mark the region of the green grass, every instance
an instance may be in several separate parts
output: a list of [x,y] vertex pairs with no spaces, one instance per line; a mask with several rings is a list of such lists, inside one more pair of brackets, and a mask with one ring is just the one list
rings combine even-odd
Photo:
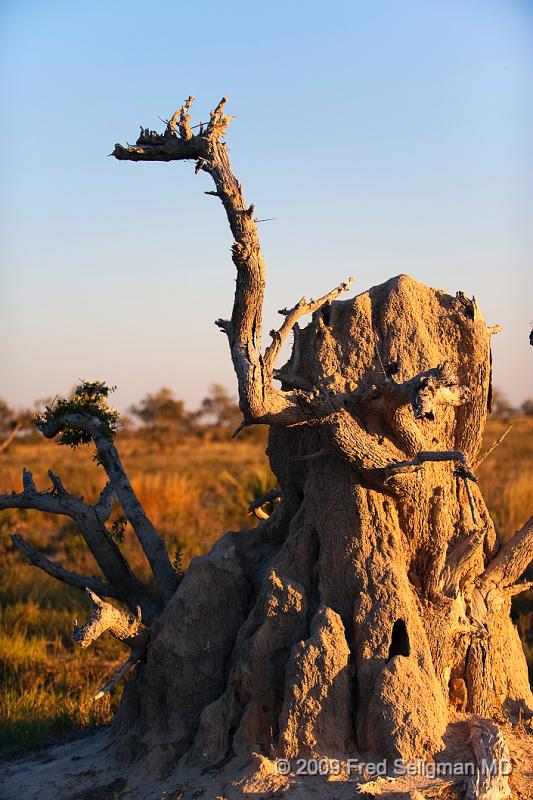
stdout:
[[72,624],[75,615],[82,619],[88,612],[87,605],[81,596],[33,569],[9,560],[0,567],[0,751],[3,756],[13,755],[24,749],[41,747],[50,737],[75,728],[83,728],[109,722],[118,704],[119,693],[96,704],[90,700],[90,694],[105,674],[112,671],[122,658],[121,646],[110,637],[103,637],[89,654],[76,649],[71,639]]

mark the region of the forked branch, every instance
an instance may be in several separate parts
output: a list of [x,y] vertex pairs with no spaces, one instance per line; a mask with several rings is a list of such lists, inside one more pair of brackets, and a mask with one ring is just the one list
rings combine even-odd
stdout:
[[276,359],[281,349],[289,334],[301,317],[307,314],[312,313],[331,302],[343,292],[347,291],[355,281],[355,278],[349,277],[347,281],[341,284],[319,299],[307,301],[303,296],[298,303],[291,309],[283,309],[278,312],[286,318],[279,330],[270,333],[273,340],[269,347],[265,350],[264,360],[265,368],[271,375],[274,370]]
[[[95,415],[83,412],[73,413],[62,413],[60,409],[51,409],[50,413],[41,417],[37,422],[37,426],[46,438],[53,438],[59,434],[78,432],[93,440],[97,448],[98,459],[107,473],[111,486],[135,532],[148,560],[164,601],[168,601],[172,595],[176,586],[176,575],[169,558],[163,541],[148,518],[134,491],[122,464],[112,438],[109,434],[103,421]],[[100,507],[104,507],[107,502],[104,498]]]
[[[59,476],[49,471],[52,488],[44,492],[38,491],[31,473],[27,470],[23,470],[23,491],[0,496],[0,510],[11,509],[31,509],[69,517],[75,522],[91,553],[106,579],[107,583],[101,582],[101,586],[105,586],[106,590],[95,588],[99,593],[121,599],[133,609],[140,604],[146,619],[153,619],[159,611],[144,585],[133,573],[115,541],[111,537],[104,524],[111,513],[116,494],[110,484],[106,485],[102,491],[99,499],[94,506],[70,494],[65,488]],[[32,563],[57,578],[77,588],[83,588],[90,584],[67,577],[70,573],[55,566],[51,567],[48,559],[28,543],[18,538],[13,542],[29,558]]]
[[95,592],[107,597],[114,597],[120,599],[120,596],[115,588],[95,577],[84,577],[68,570],[56,562],[51,560],[43,553],[29,543],[20,534],[16,533],[11,536],[13,543],[17,548],[28,560],[32,565],[40,569],[52,577],[61,581],[72,587],[82,590],[90,589]]

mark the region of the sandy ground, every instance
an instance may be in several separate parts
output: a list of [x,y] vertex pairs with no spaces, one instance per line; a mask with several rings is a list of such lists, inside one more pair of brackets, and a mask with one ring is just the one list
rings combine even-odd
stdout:
[[[289,800],[352,800],[379,797],[385,800],[420,800],[432,798],[443,800],[464,797],[464,782],[462,777],[433,777],[422,769],[420,774],[391,778],[362,776],[348,762],[322,761],[323,768],[328,762],[333,775],[296,774],[296,762],[291,763],[291,773],[280,776],[276,761],[257,754],[238,754],[224,764],[209,768],[179,768],[173,773],[157,780],[147,764],[122,766],[112,758],[110,733],[101,733],[51,748],[37,756],[0,764],[0,799],[5,800],[194,800],[201,798],[208,800],[271,800],[285,798]],[[507,728],[505,734],[513,764],[513,771],[510,780],[514,800],[531,800],[533,796],[533,737],[525,732]],[[468,761],[472,758],[467,746],[464,724],[460,722],[449,727],[446,737],[446,749],[439,760]]]

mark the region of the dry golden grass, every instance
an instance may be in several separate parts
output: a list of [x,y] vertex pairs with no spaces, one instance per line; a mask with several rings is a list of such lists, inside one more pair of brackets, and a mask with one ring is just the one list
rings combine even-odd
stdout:
[[504,440],[479,468],[478,475],[484,498],[492,517],[503,540],[510,538],[524,523],[533,512],[533,417],[516,417],[510,420],[489,420],[484,439],[484,448],[488,448],[490,444],[499,438],[512,423],[511,431]]
[[[68,520],[28,511],[0,513],[0,747],[6,755],[22,747],[39,747],[51,734],[108,722],[117,705],[121,690],[94,705],[89,700],[90,693],[123,658],[122,647],[110,637],[104,637],[89,651],[80,651],[71,641],[73,618],[85,619],[88,607],[84,597],[27,565],[12,547],[8,534],[17,529],[33,543],[75,570],[91,574],[99,572],[74,525]],[[225,530],[243,530],[254,524],[246,512],[249,503],[275,485],[264,454],[266,439],[225,442],[186,441],[172,448],[161,448],[139,437],[119,441],[119,449],[137,494],[154,523],[166,540],[171,555],[180,550],[184,568],[192,557],[205,553]],[[479,470],[481,489],[503,540],[509,538],[533,510],[533,418],[515,419],[511,433]],[[0,493],[20,489],[22,466],[32,469],[38,488],[49,487],[48,468],[60,473],[68,490],[94,502],[106,480],[102,469],[92,461],[92,448],[86,447],[75,452],[47,441],[14,445],[0,457]],[[531,593],[516,600],[515,613],[530,665],[533,661],[533,618]],[[149,576],[145,561],[131,530],[127,529],[123,548],[134,569],[143,577]],[[486,427],[485,448],[498,438],[509,424],[495,419]]]

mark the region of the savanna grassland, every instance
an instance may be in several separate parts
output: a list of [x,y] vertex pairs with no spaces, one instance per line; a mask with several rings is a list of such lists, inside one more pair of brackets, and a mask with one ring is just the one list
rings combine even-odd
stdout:
[[[88,618],[88,603],[83,596],[28,565],[12,545],[9,534],[18,531],[50,557],[83,574],[96,574],[98,570],[72,521],[32,511],[4,511],[0,516],[0,753],[10,756],[22,749],[39,747],[52,737],[77,729],[109,722],[117,706],[121,689],[95,703],[89,697],[124,658],[124,648],[110,636],[101,637],[87,652],[77,648],[71,640],[73,620]],[[205,553],[225,530],[244,530],[258,522],[247,514],[248,504],[276,485],[264,454],[266,440],[263,434],[240,441],[211,441],[190,437],[168,447],[140,435],[123,436],[117,441],[123,460],[140,501],[165,540],[178,568],[185,569],[193,557]],[[533,511],[533,417],[516,417],[511,432],[478,470],[481,488],[502,540],[508,539]],[[68,490],[94,502],[105,482],[104,471],[94,463],[92,448],[84,446],[74,451],[48,441],[16,442],[0,456],[0,494],[21,489],[21,468],[31,469],[38,489],[49,488],[48,468],[59,474]],[[514,613],[532,674],[533,664],[533,592],[515,598]],[[132,567],[142,577],[149,579],[144,557],[137,546],[130,528],[126,526],[122,546]],[[510,423],[496,418],[486,426],[485,449],[503,433]]]

